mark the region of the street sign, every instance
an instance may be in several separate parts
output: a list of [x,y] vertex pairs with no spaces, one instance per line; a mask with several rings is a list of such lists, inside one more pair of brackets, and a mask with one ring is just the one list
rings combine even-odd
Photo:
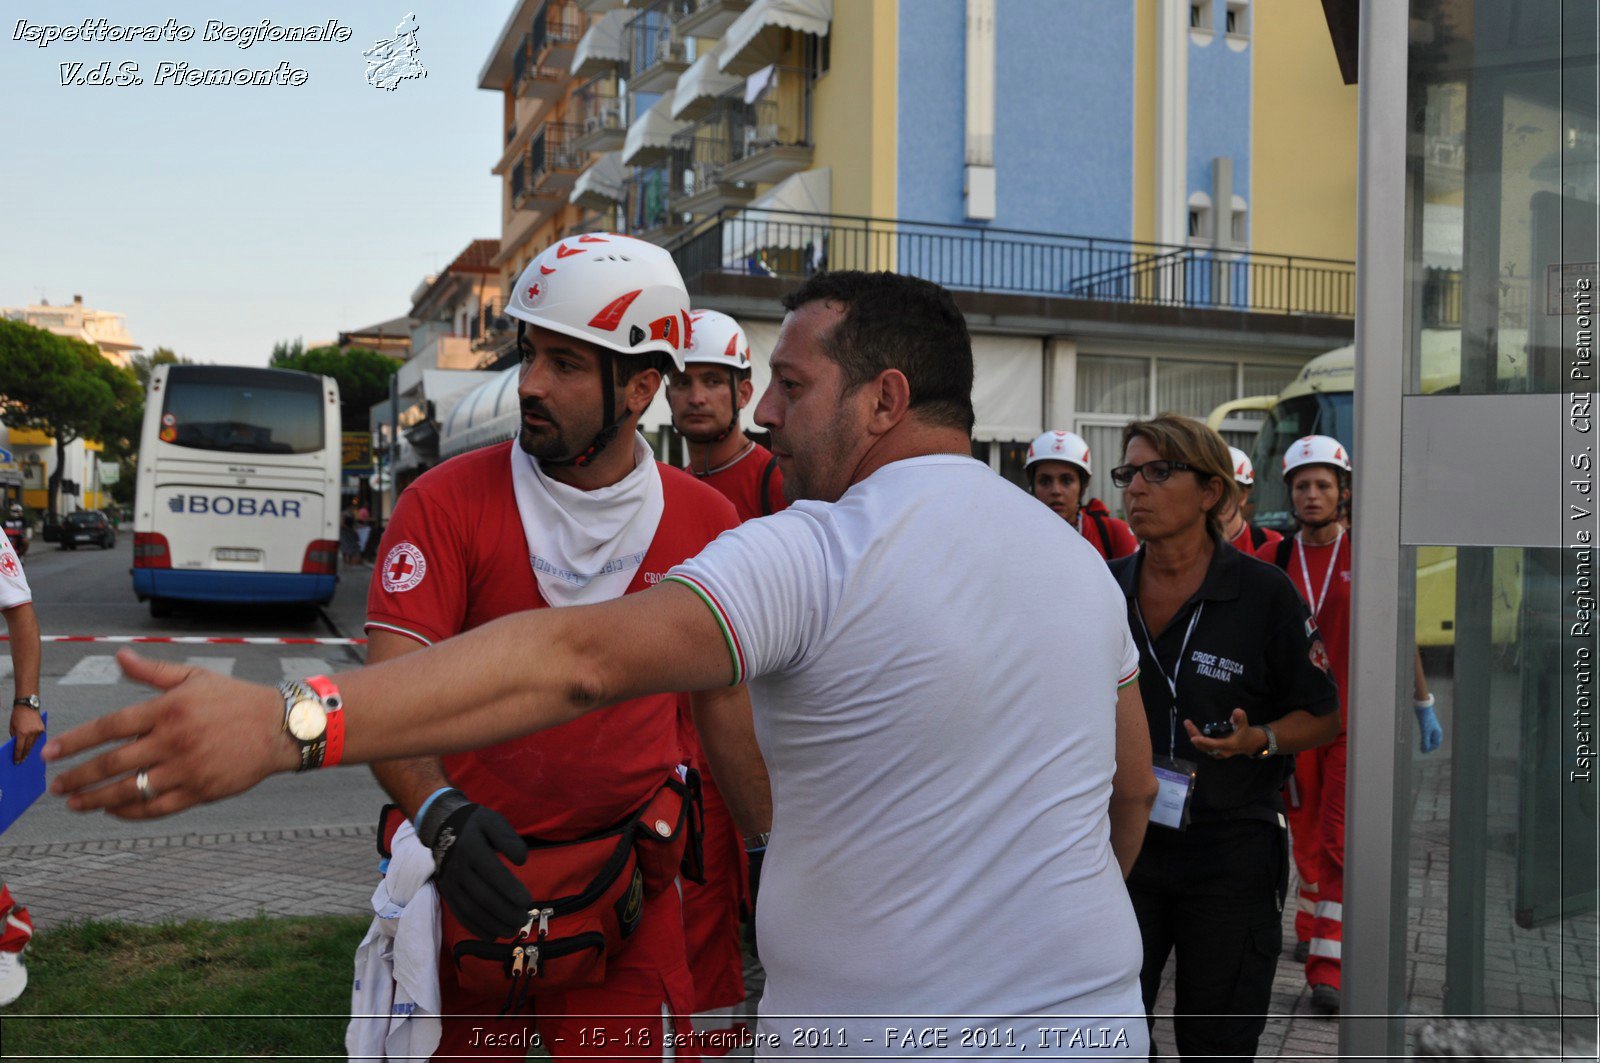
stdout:
[[342,467],[344,471],[359,472],[371,471],[373,465],[372,442],[370,432],[347,432],[341,434],[342,446]]

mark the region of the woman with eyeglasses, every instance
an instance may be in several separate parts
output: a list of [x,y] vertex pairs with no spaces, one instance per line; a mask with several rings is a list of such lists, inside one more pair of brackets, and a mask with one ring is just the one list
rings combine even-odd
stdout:
[[1215,432],[1191,418],[1166,413],[1123,430],[1123,463],[1111,472],[1131,528],[1143,544],[1136,554],[1109,563],[1126,596],[1128,622],[1141,656],[1140,686],[1150,730],[1160,793],[1128,886],[1143,937],[1142,990],[1150,1023],[1163,970],[1171,953],[1177,953],[1175,1027],[1178,1053],[1186,1058],[1252,1059],[1262,1032],[1281,942],[1281,917],[1288,876],[1288,841],[1281,793],[1290,754],[1332,741],[1339,730],[1338,697],[1315,625],[1299,593],[1281,570],[1237,551],[1223,539],[1221,519],[1237,490],[1227,446]]

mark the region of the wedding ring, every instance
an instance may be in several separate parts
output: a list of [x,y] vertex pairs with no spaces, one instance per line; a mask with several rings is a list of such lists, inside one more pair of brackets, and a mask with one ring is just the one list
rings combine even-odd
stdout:
[[149,784],[148,774],[146,770],[140,770],[136,775],[135,779],[136,787],[143,801],[148,802],[154,798],[155,794]]
[[1219,751],[1212,750],[1209,755],[1216,759],[1223,759],[1223,754]]

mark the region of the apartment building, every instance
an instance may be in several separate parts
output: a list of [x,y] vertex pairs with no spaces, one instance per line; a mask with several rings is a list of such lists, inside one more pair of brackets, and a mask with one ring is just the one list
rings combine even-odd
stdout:
[[[612,227],[671,247],[698,303],[740,316],[761,364],[776,335],[782,293],[817,268],[897,269],[934,279],[955,290],[974,334],[977,371],[975,452],[1017,477],[1027,441],[1044,428],[1075,428],[1108,455],[1126,421],[1170,408],[1201,416],[1232,398],[1279,391],[1312,355],[1349,343],[1353,313],[1356,89],[1344,83],[1318,0],[726,0],[528,0],[515,6],[479,81],[506,94],[501,281],[506,289],[536,251],[567,234]],[[1244,442],[1255,425],[1239,418],[1224,427]],[[645,424],[665,425],[664,402]]]

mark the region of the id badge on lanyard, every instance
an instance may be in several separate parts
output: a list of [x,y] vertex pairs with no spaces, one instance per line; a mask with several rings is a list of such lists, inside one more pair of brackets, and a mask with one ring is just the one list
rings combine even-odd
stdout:
[[1184,830],[1188,827],[1197,769],[1196,763],[1174,757],[1178,717],[1177,698],[1177,678],[1190,639],[1203,610],[1203,601],[1196,609],[1187,627],[1173,675],[1168,677],[1160,662],[1136,601],[1136,610],[1153,664],[1166,682],[1172,695],[1169,726],[1169,755],[1154,757],[1153,767],[1158,783],[1158,793],[1150,814],[1150,823],[1176,830]]
[[1181,759],[1157,756],[1154,760],[1154,770],[1158,784],[1158,793],[1150,814],[1150,823],[1178,830],[1184,830],[1190,823],[1190,809],[1193,795],[1196,765]]

